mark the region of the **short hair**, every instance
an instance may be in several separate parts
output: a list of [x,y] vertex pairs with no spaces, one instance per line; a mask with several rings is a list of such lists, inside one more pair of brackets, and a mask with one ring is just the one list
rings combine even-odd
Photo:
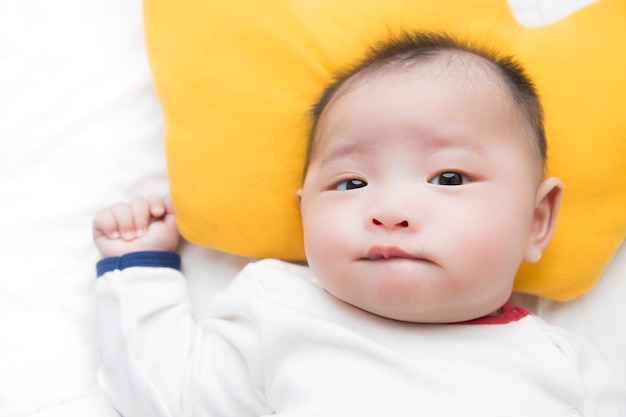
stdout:
[[362,75],[374,75],[389,69],[409,67],[434,61],[446,52],[465,52],[485,60],[508,89],[523,119],[530,128],[535,137],[535,142],[530,144],[535,151],[543,177],[547,155],[547,147],[545,135],[543,109],[535,85],[522,66],[513,56],[504,54],[491,47],[457,39],[449,34],[436,32],[409,32],[373,46],[363,61],[337,76],[333,82],[328,85],[310,111],[312,122],[309,137],[305,171],[309,165],[313,152],[314,142],[323,113],[341,88],[349,80]]

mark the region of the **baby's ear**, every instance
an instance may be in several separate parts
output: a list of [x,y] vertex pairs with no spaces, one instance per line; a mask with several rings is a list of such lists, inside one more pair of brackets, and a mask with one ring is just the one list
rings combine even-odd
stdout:
[[555,177],[551,177],[542,181],[537,191],[536,198],[536,204],[533,216],[533,221],[527,247],[525,258],[527,262],[534,263],[540,260],[543,251],[550,241],[554,233],[561,202],[564,187],[562,181]]
[[296,193],[296,197],[298,206],[299,208],[301,207],[302,195],[302,189],[299,189]]

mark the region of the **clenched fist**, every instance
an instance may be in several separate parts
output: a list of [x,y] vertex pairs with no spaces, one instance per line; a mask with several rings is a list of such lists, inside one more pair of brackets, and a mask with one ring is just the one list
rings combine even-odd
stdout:
[[103,258],[124,255],[131,252],[150,251],[176,251],[180,239],[171,202],[166,199],[155,198],[150,200],[137,198],[127,203],[123,202],[117,203],[110,207],[97,212],[93,221],[93,237],[95,244]]

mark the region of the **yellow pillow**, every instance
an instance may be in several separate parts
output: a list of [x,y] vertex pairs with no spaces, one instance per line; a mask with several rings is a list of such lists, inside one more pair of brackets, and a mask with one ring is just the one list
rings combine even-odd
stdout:
[[521,58],[544,98],[549,149],[549,174],[561,177],[567,185],[556,235],[539,265],[523,265],[516,283],[516,290],[560,300],[571,299],[589,291],[626,235],[626,186],[621,182],[626,164],[626,53],[626,3],[622,0],[601,0],[551,26],[524,28],[514,18],[505,0],[314,0],[268,0],[186,1],[144,0],[144,9],[148,51],[156,88],[165,115],[167,156],[172,196],[182,235],[195,243],[246,256],[304,259],[302,236],[295,194],[300,185],[308,128],[307,111],[337,70],[359,61],[369,45],[399,31],[415,29],[442,30],[459,35],[488,40]]

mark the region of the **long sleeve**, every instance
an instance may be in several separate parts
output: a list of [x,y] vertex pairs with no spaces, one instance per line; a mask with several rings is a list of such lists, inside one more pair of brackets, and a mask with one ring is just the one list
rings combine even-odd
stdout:
[[[156,252],[153,257],[142,253],[134,256],[149,258],[146,262],[124,261],[125,265],[102,270],[96,284],[96,293],[99,300],[99,317],[102,352],[102,361],[99,382],[114,407],[124,416],[234,416],[259,415],[266,411],[251,379],[249,369],[255,367],[254,342],[256,332],[253,324],[254,318],[234,317],[230,320],[212,319],[201,325],[194,321],[186,281],[177,268],[160,266],[153,258],[163,255]],[[247,347],[245,352],[239,348],[240,343]]]

